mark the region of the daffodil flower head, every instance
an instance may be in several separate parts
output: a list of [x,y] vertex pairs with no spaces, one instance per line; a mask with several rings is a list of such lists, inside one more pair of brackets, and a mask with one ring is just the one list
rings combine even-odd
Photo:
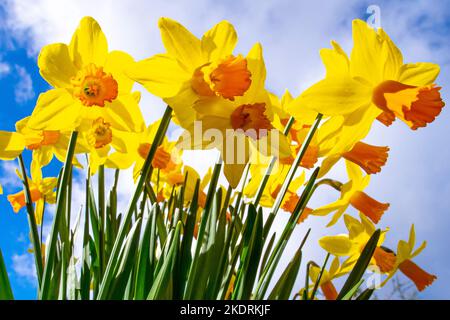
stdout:
[[123,70],[135,61],[127,54],[120,51],[109,52],[106,38],[97,22],[92,17],[85,17],[81,21],[69,45],[59,43],[47,45],[41,50],[38,60],[38,64],[41,75],[54,88],[40,95],[37,102],[36,107],[28,122],[28,126],[33,129],[50,131],[75,130],[84,119],[94,120],[101,117],[111,124],[113,128],[126,131],[141,131],[145,128],[138,102],[131,93],[133,81],[126,77]]
[[[54,191],[57,185],[58,179],[53,177],[49,178],[43,178],[42,173],[39,167],[32,166],[31,175],[31,179],[28,177],[29,191],[30,189],[31,202],[36,203],[35,213],[36,222],[39,226],[42,222],[43,212],[45,203],[54,204],[56,201],[56,192]],[[18,213],[26,204],[25,192],[23,190],[15,194],[8,195],[7,199],[10,203],[15,213]],[[21,175],[17,172],[20,179],[22,179]]]
[[142,84],[152,93],[162,98],[174,109],[176,120],[185,128],[189,128],[192,124],[196,117],[192,108],[197,100],[206,100],[218,98],[233,101],[236,97],[243,96],[249,89],[254,80],[254,76],[250,69],[250,63],[247,56],[232,54],[237,42],[237,35],[233,26],[227,21],[220,22],[207,32],[199,39],[179,23],[169,18],[160,18],[159,26],[163,43],[166,50],[166,54],[159,54],[135,64],[128,69],[127,74],[133,79]]
[[345,184],[341,187],[341,194],[340,199],[332,203],[316,209],[312,212],[313,215],[324,216],[334,212],[334,214],[328,226],[334,225],[344,213],[350,205],[359,211],[375,223],[378,223],[385,211],[389,208],[389,204],[379,202],[362,191],[369,185],[370,179],[370,175],[363,176],[362,172],[359,166],[348,161],[346,161],[347,171],[350,181]]
[[401,240],[398,242],[395,265],[390,271],[388,278],[384,281],[382,285],[386,284],[389,279],[399,270],[409,278],[416,286],[419,291],[423,291],[427,287],[433,283],[438,278],[434,275],[430,274],[421,268],[415,263],[412,260],[420,254],[425,248],[427,244],[425,240],[417,249],[415,249],[416,239],[414,224],[411,227],[408,241]]
[[434,84],[439,72],[439,66],[431,63],[404,64],[402,54],[383,29],[374,30],[366,22],[359,20],[353,20],[353,48],[350,59],[336,42],[332,42],[333,49],[321,49],[322,60],[326,68],[326,78],[305,91],[296,99],[296,103],[329,116],[344,116],[343,130],[345,134],[351,137],[346,143],[351,146],[360,141],[367,135],[374,120],[378,120],[387,125],[398,118],[404,122],[413,130],[423,127],[434,121],[439,114],[444,105],[439,92],[440,88]]
[[[331,254],[342,257],[348,257],[344,263],[342,268],[348,268],[352,269],[359,257],[362,251],[375,231],[375,227],[371,221],[362,214],[360,214],[360,220],[354,218],[348,215],[343,216],[348,233],[335,236],[326,236],[320,239],[319,243],[322,248]],[[373,256],[371,262],[372,265],[376,265],[380,273],[389,273],[394,267],[396,258],[394,254],[382,248],[382,245],[385,239],[385,235],[388,230],[387,229],[382,232]]]

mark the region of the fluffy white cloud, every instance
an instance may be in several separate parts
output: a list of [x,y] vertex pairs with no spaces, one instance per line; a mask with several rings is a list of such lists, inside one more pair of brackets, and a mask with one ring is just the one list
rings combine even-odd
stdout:
[[34,98],[35,94],[33,87],[33,83],[32,79],[30,75],[24,67],[15,64],[15,72],[18,80],[16,84],[14,93],[15,95],[15,101],[19,104],[25,103]]
[[34,262],[34,256],[29,253],[25,253],[20,255],[16,254],[12,255],[12,266],[13,270],[18,277],[23,279],[27,281],[30,285],[36,285],[36,272]]

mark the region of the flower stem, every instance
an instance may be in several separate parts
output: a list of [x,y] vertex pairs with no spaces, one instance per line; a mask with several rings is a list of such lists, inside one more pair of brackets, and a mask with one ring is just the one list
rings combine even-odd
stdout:
[[168,106],[167,106],[154,140],[151,144],[151,148],[142,168],[141,174],[125,215],[121,224],[110,255],[103,278],[101,282],[97,299],[107,299],[109,292],[109,288],[112,280],[115,267],[118,261],[120,250],[127,232],[128,227],[132,220],[134,210],[145,186],[145,183],[152,172],[152,161],[157,149],[162,141],[168,128],[172,115],[172,109]]
[[33,246],[35,258],[35,262],[39,287],[40,287],[42,282],[43,266],[42,256],[41,249],[41,244],[38,231],[34,210],[32,203],[31,197],[31,193],[29,187],[28,178],[23,159],[22,155],[19,155],[19,161],[21,173],[23,180],[24,190],[26,202],[26,207],[28,215],[28,219],[31,235],[31,239]]

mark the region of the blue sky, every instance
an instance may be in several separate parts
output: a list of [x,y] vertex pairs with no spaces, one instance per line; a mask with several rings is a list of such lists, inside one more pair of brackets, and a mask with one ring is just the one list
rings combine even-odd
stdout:
[[[216,1],[202,0],[180,1],[84,1],[26,0],[18,1],[0,0],[0,129],[13,131],[15,122],[30,113],[39,94],[48,89],[48,85],[40,78],[36,63],[37,54],[43,45],[55,42],[68,42],[79,20],[86,15],[91,15],[99,21],[108,37],[110,48],[127,51],[138,60],[163,51],[156,22],[160,16],[168,16],[180,21],[198,36],[220,20],[226,19],[235,24],[239,37],[238,51],[246,52],[257,41],[263,44],[268,72],[267,86],[280,95],[287,87],[295,96],[324,75],[318,52],[319,48],[328,47],[330,40],[336,40],[349,52],[351,45],[351,20],[355,18],[368,19],[366,9],[370,4],[379,5],[381,12],[381,25],[401,49],[406,62],[430,61],[441,65],[441,75],[438,80],[444,100],[449,100],[450,74],[450,41],[448,35],[450,28],[450,1],[382,1],[257,1]],[[392,204],[382,221],[382,227],[390,226],[392,230],[387,244],[395,248],[398,239],[407,237],[411,222],[415,223],[418,241],[428,240],[428,247],[417,259],[418,264],[438,276],[438,281],[419,296],[432,299],[449,298],[450,273],[447,231],[450,226],[450,150],[448,146],[450,115],[445,108],[439,118],[427,128],[413,132],[400,123],[388,128],[376,125],[366,141],[378,145],[389,145],[391,149],[389,161],[381,174],[374,177],[368,190],[373,197]],[[0,196],[1,219],[0,244],[10,275],[16,298],[34,298],[36,289],[31,284],[33,279],[31,255],[26,252],[29,245],[26,212],[14,214],[4,196]],[[321,261],[323,255],[312,250],[317,246],[316,240],[325,234],[342,232],[342,225],[338,225],[331,230],[324,229],[322,221],[313,222],[313,232],[306,249],[311,258]],[[14,162],[5,162],[0,165],[0,180],[6,193],[19,191],[20,186],[15,176]],[[143,94],[142,109],[149,123],[163,113],[163,103],[148,94]],[[186,160],[196,164],[200,171],[208,167],[214,159],[214,155],[192,155]],[[329,192],[313,199],[312,205],[318,205],[335,200],[337,195]],[[341,167],[332,172],[339,179],[346,180]],[[293,237],[292,248],[304,230],[300,230]],[[46,174],[55,174],[56,165],[46,169]],[[121,192],[126,203],[127,197],[127,185]],[[282,216],[278,223],[283,224]]]

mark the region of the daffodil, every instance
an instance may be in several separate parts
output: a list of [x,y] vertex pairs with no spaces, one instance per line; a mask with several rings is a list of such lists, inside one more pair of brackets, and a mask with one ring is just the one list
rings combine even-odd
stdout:
[[435,81],[439,73],[439,66],[431,63],[424,63],[404,64],[402,54],[382,28],[376,31],[363,21],[359,20],[353,20],[353,48],[350,59],[336,42],[332,42],[333,49],[321,49],[321,56],[327,72],[325,78],[302,93],[296,100],[296,105],[306,107],[328,116],[344,116],[339,144],[335,146],[333,154],[342,154],[349,151],[368,134],[373,122],[377,119],[386,125],[390,125],[397,117],[414,130],[424,127],[438,116],[444,104],[440,96],[440,87],[435,86]]
[[[28,178],[28,181],[31,198],[31,201],[36,204],[35,207],[35,212],[36,222],[39,226],[42,222],[43,212],[45,203],[54,204],[56,201],[56,192],[54,191],[57,185],[58,179],[53,177],[49,178],[43,178],[40,168],[34,167],[31,171],[31,179]],[[20,211],[26,204],[26,198],[23,190],[15,194],[8,195],[7,199],[10,203],[13,209],[16,213]],[[22,178],[18,172],[19,177]]]
[[[134,165],[133,176],[136,180],[139,175],[145,161],[154,142],[161,120],[158,120],[151,124],[142,132],[121,132],[121,139],[126,142],[124,150],[120,150],[111,154],[105,162],[106,166],[121,169],[125,169]],[[167,137],[164,138],[161,144],[157,149],[152,162],[152,167],[163,172],[168,171],[172,171],[181,161],[181,151],[175,147],[177,142],[169,142]],[[184,180],[184,176],[174,175],[170,178],[176,183],[182,183]]]
[[130,56],[122,51],[115,51],[109,52],[106,38],[98,23],[92,17],[85,17],[81,21],[69,45],[58,43],[45,46],[41,51],[38,60],[40,74],[54,88],[40,95],[35,108],[28,122],[29,127],[36,130],[59,131],[76,130],[83,119],[94,120],[102,117],[116,129],[126,131],[140,131],[144,129],[141,112],[137,102],[131,93],[133,81],[124,75],[123,70],[135,61]]
[[265,156],[275,156],[281,159],[290,156],[291,152],[288,140],[281,132],[274,127],[272,123],[274,115],[269,95],[264,87],[266,73],[263,59],[261,46],[257,44],[252,48],[247,56],[248,67],[252,77],[252,84],[243,96],[237,96],[232,100],[219,97],[199,100],[195,103],[194,108],[198,114],[198,118],[201,123],[203,135],[196,134],[197,127],[189,128],[187,136],[182,135],[183,148],[204,149],[210,149],[215,148],[220,151],[224,164],[224,174],[231,186],[235,189],[241,178],[245,167],[249,161],[253,149]]
[[[360,214],[360,221],[348,215],[344,215],[344,219],[348,234],[342,234],[334,236],[326,236],[320,239],[319,243],[322,248],[331,254],[341,257],[347,257],[346,261],[343,264],[351,270],[361,254],[362,251],[375,231],[375,227],[371,221],[362,214]],[[396,259],[394,254],[382,248],[382,245],[385,240],[385,235],[388,230],[381,231],[382,232],[373,256],[371,260],[371,265],[376,265],[381,273],[387,273],[391,271],[394,266]]]
[[[28,150],[32,150],[32,166],[36,165],[41,168],[48,165],[55,156],[60,162],[64,163],[71,134],[71,131],[47,130],[32,130],[28,125],[29,116],[16,123],[16,129],[19,134],[23,135],[25,142],[25,146]],[[79,138],[75,150],[75,154],[82,153],[88,153],[88,146]],[[80,166],[80,164],[74,156],[74,164]]]
[[[276,165],[269,177],[260,200],[259,203],[262,207],[272,208],[278,195],[281,190],[283,183],[287,176],[290,168],[288,165]],[[285,212],[293,213],[300,198],[297,193],[305,181],[305,172],[304,172],[292,180],[282,201],[281,207]],[[244,188],[244,195],[248,198],[253,198],[256,194],[259,188],[267,167],[265,164],[256,164],[252,162],[250,169],[251,178]],[[306,208],[302,214],[298,222],[299,223],[303,222],[308,216],[312,209]]]
[[432,284],[437,278],[435,275],[430,274],[421,268],[416,264],[412,260],[416,257],[425,249],[426,245],[426,240],[415,250],[416,238],[414,225],[411,225],[410,233],[408,241],[401,240],[398,242],[395,265],[389,272],[389,276],[383,283],[383,285],[399,270],[412,281],[416,286],[419,291],[423,291],[426,287]]
[[[332,262],[330,268],[327,270],[325,269],[322,274],[319,285],[322,292],[326,300],[336,300],[338,296],[338,293],[332,281],[343,276],[351,271],[351,267],[349,265],[341,264],[338,257],[335,257]],[[317,283],[321,270],[321,268],[315,263],[311,265],[309,271],[309,275],[314,284]]]
[[163,44],[166,50],[166,54],[159,54],[139,62],[128,68],[127,74],[136,81],[144,85],[147,90],[160,97],[173,108],[178,123],[185,128],[189,128],[196,119],[196,115],[193,106],[197,100],[207,100],[220,98],[232,101],[237,97],[243,96],[255,79],[249,68],[249,60],[241,55],[234,55],[233,51],[237,42],[237,35],[233,26],[227,21],[220,22],[207,32],[199,39],[179,23],[168,18],[160,18],[159,25]]
[[[312,126],[318,114],[314,111],[300,106],[296,111],[297,118],[294,120],[288,135],[291,146],[292,154],[291,156],[280,159],[280,162],[284,164],[292,164]],[[281,131],[284,131],[284,129],[291,117],[292,102],[295,100],[287,89],[285,93],[280,100],[275,94],[270,94],[270,98],[273,105],[275,116],[274,126]],[[300,163],[300,166],[309,169],[313,168],[321,153],[318,138],[318,132],[316,132],[308,146],[304,155]]]
[[335,213],[327,226],[333,226],[345,212],[349,206],[351,206],[358,210],[375,223],[378,223],[381,217],[389,207],[389,204],[379,202],[368,195],[363,191],[368,185],[370,181],[370,175],[363,176],[362,172],[359,166],[346,160],[347,172],[350,180],[341,186],[341,195],[339,199],[332,203],[313,210],[312,215],[323,216]]
[[112,152],[127,152],[127,141],[128,135],[124,132],[113,128],[111,124],[101,117],[94,120],[90,120],[84,119],[81,123],[79,127],[81,134],[80,140],[86,145],[89,151],[89,171],[91,175],[95,174],[100,166],[106,164],[108,158]]

